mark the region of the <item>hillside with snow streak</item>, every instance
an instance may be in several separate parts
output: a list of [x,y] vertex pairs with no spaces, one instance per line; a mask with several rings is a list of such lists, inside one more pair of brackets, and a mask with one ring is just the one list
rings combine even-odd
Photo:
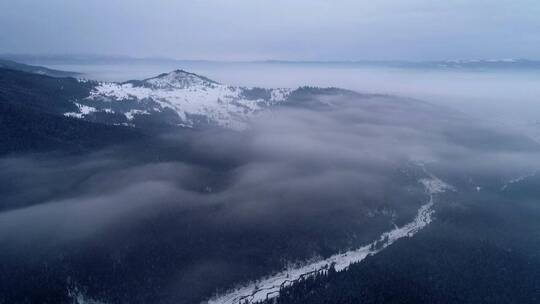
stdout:
[[435,199],[435,195],[454,188],[424,170],[428,177],[418,180],[423,185],[428,196],[428,201],[419,208],[415,217],[412,221],[402,227],[398,227],[382,234],[379,238],[371,243],[357,249],[334,255],[326,259],[321,260],[298,267],[292,267],[276,274],[256,281],[235,289],[225,294],[216,296],[209,300],[207,304],[236,304],[253,303],[279,296],[279,291],[281,287],[289,285],[301,279],[328,269],[332,264],[337,272],[346,269],[350,264],[360,262],[370,255],[374,255],[392,244],[402,238],[411,237],[431,223],[433,219],[432,216],[434,212],[432,208]]

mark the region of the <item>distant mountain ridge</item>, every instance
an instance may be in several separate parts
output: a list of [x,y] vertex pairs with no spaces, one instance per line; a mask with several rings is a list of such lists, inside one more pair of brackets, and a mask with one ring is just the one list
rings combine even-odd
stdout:
[[381,67],[407,69],[448,69],[497,70],[505,69],[528,70],[535,70],[540,69],[540,60],[518,59],[467,59],[465,60],[446,60],[424,61],[379,60],[344,61],[293,61],[271,60],[264,61],[264,63],[271,64],[323,65],[351,66],[362,67]]
[[0,59],[0,68],[11,69],[19,71],[43,75],[54,77],[77,77],[81,75],[80,73],[67,71],[62,71],[39,66],[30,65],[16,62],[10,60]]
[[5,54],[0,57],[18,62],[22,62],[28,64],[53,64],[83,65],[100,64],[161,64],[169,66],[178,66],[187,63],[209,63],[232,64],[279,64],[308,65],[345,65],[363,67],[387,67],[411,69],[432,69],[436,68],[441,69],[508,69],[531,70],[540,69],[540,60],[522,58],[466,59],[417,61],[411,60],[269,60],[235,61],[193,60],[155,57],[143,58],[124,56],[96,55],[89,54],[71,55],[35,55],[13,54]]

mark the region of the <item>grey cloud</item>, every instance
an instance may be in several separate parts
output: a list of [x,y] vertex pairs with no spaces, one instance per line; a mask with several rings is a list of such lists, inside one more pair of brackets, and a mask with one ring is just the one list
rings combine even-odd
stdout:
[[3,42],[0,51],[26,53],[102,53],[141,56],[164,56],[191,59],[211,59],[234,60],[269,59],[349,60],[362,59],[440,59],[490,57],[536,57],[539,6],[536,1],[479,1],[472,3],[468,1],[368,1],[237,1],[130,1],[124,0],[83,2],[60,0],[49,1],[23,0],[0,2],[0,36]]

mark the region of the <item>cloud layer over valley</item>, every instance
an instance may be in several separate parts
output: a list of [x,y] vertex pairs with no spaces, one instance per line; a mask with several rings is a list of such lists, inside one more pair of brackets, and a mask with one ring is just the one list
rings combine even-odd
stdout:
[[[209,297],[215,292],[278,270],[290,262],[301,261],[317,256],[326,256],[371,242],[383,231],[410,221],[427,197],[419,180],[425,175],[417,164],[423,162],[463,189],[473,189],[487,176],[504,181],[538,165],[538,146],[528,138],[470,120],[458,112],[420,101],[381,95],[345,94],[303,98],[298,103],[279,106],[256,119],[248,130],[240,132],[215,129],[174,131],[143,142],[121,145],[83,155],[65,155],[58,153],[7,156],[0,160],[3,203],[0,207],[0,243],[3,249],[0,282],[6,287],[18,276],[34,276],[46,285],[20,279],[37,294],[43,289],[53,290],[47,296],[64,299],[67,283],[81,286],[94,298],[112,302],[124,300],[192,303]],[[4,297],[18,296],[22,289],[13,288]]]

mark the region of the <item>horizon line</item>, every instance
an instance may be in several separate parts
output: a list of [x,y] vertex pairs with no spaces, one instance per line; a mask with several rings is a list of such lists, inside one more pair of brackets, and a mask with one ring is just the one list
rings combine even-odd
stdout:
[[91,59],[96,60],[138,60],[142,61],[146,60],[161,61],[192,62],[227,63],[347,63],[351,64],[358,63],[434,63],[438,62],[457,63],[472,63],[476,62],[495,63],[532,62],[540,62],[540,59],[535,59],[519,57],[493,58],[463,58],[441,59],[416,60],[412,59],[275,59],[271,58],[265,59],[252,59],[234,60],[212,59],[198,59],[178,58],[162,56],[137,56],[113,54],[81,53],[15,53],[8,52],[4,53],[0,53],[0,58],[11,60],[15,57],[25,58],[31,60],[37,60],[41,59],[56,60],[66,59],[77,60]]

